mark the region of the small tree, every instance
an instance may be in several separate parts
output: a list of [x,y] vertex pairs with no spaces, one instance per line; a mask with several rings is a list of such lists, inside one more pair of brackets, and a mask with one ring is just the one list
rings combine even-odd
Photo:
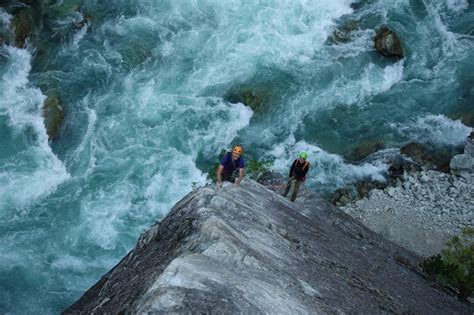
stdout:
[[447,248],[442,250],[440,254],[430,257],[421,263],[423,270],[434,280],[443,285],[452,286],[457,292],[458,296],[461,300],[465,300],[474,292],[474,228],[465,228],[460,236],[452,237],[447,243]]

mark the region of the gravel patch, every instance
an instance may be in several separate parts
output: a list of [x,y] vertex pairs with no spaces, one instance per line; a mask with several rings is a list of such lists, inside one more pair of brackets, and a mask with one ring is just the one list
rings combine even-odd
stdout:
[[449,238],[460,233],[465,227],[474,227],[474,173],[465,173],[460,176],[430,170],[410,174],[404,173],[397,186],[371,190],[368,198],[364,198],[340,207],[340,209],[362,222],[366,226],[398,244],[426,257],[440,252]]

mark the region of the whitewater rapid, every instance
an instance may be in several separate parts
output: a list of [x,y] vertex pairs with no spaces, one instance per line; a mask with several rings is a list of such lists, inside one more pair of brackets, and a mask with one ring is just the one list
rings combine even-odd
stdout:
[[[408,141],[430,142],[440,146],[460,146],[472,129],[456,118],[457,112],[470,109],[473,99],[473,34],[469,26],[474,10],[471,4],[462,0],[425,0],[421,2],[378,0],[355,6],[350,0],[320,1],[204,1],[101,1],[84,0],[74,9],[72,2],[44,4],[44,27],[37,31],[38,40],[21,49],[3,43],[0,47],[0,135],[1,139],[0,166],[0,313],[58,313],[73,301],[131,248],[141,232],[168,212],[174,204],[197,185],[204,185],[222,150],[241,142],[247,159],[270,160],[273,169],[286,175],[293,158],[302,150],[307,151],[312,165],[306,185],[315,191],[326,194],[363,178],[383,180],[387,168],[383,158],[356,164],[346,161],[352,151],[365,142],[383,142],[387,151],[395,150]],[[403,39],[406,59],[396,61],[383,58],[373,48],[373,36],[381,24],[389,24]],[[59,93],[66,115],[57,140],[48,140],[41,113],[43,101],[50,90]],[[241,103],[229,102],[228,94],[251,88],[267,102],[262,110],[254,110]],[[11,28],[12,15],[3,7],[0,11],[0,30],[6,34]],[[330,40],[337,29],[346,32],[347,41],[335,42]],[[75,26],[89,16],[90,22]]]

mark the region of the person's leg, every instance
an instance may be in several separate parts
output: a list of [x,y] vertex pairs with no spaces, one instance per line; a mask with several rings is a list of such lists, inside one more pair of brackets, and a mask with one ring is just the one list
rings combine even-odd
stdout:
[[291,201],[294,202],[297,196],[300,186],[302,182],[303,181],[298,180],[295,180],[293,191],[291,198]]
[[291,178],[290,178],[287,183],[285,189],[284,194],[283,192],[282,196],[286,197],[289,192],[290,189],[292,184],[293,179]]

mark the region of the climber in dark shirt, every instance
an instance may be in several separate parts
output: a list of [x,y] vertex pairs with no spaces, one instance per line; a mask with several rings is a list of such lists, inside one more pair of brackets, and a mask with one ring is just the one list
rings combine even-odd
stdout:
[[293,187],[293,192],[291,197],[291,201],[295,201],[300,187],[302,183],[306,180],[306,175],[309,169],[310,164],[307,160],[308,154],[305,152],[301,152],[298,159],[295,159],[290,169],[289,175],[289,179],[286,185],[285,192],[284,190],[283,196],[286,197],[293,183],[294,189]]

